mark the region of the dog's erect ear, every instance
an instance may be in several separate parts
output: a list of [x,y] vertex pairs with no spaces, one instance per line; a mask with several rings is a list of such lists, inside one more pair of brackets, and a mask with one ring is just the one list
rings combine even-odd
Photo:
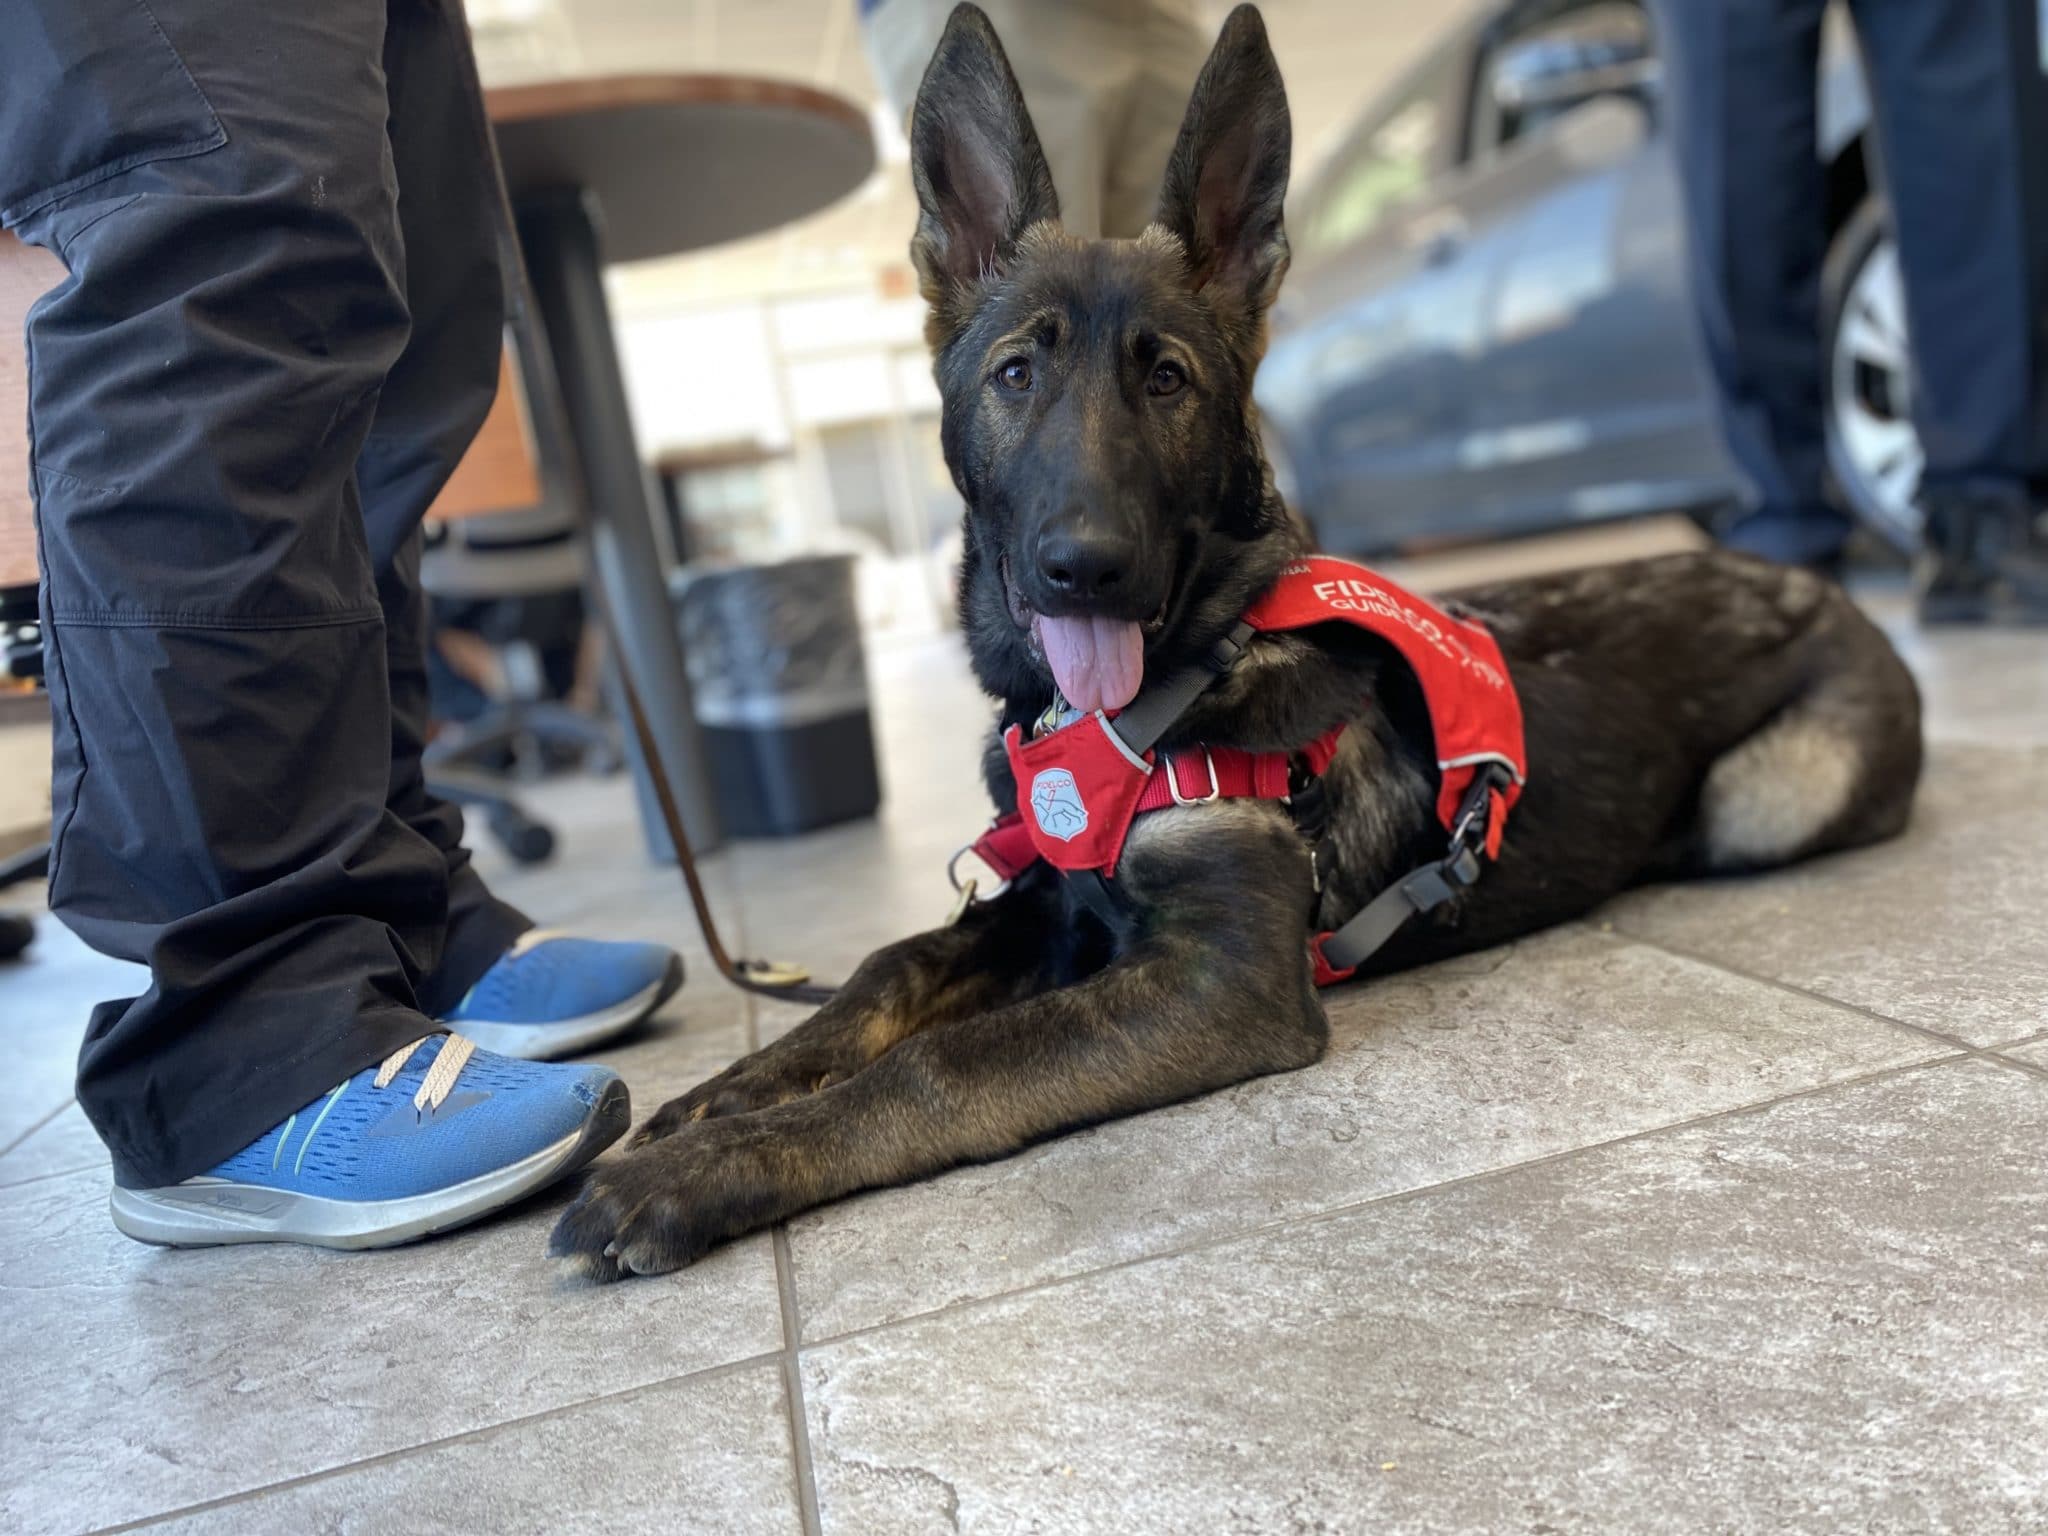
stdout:
[[972,3],[956,6],[923,77],[911,118],[911,168],[920,211],[911,251],[925,296],[940,320],[950,301],[984,274],[998,271],[1018,238],[1034,222],[1058,218],[1058,204],[1049,169],[1007,58],[986,15]]
[[1248,3],[1232,10],[1195,86],[1167,171],[1157,221],[1179,238],[1188,256],[1193,283],[1223,311],[1247,325],[1254,336],[1285,272],[1290,254],[1282,220],[1291,151],[1291,122],[1283,84],[1260,14]]

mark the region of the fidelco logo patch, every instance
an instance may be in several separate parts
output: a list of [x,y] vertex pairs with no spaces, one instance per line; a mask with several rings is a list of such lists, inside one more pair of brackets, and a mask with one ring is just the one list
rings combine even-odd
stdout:
[[1048,768],[1035,774],[1031,788],[1031,804],[1038,826],[1049,836],[1069,842],[1082,833],[1088,825],[1088,814],[1072,773],[1064,768]]

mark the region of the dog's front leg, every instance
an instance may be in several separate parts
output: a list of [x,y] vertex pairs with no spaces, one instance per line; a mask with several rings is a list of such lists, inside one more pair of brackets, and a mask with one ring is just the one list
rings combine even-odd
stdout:
[[1060,1131],[1182,1099],[1257,1075],[1306,1065],[1323,1051],[1327,1024],[1311,982],[1305,947],[1310,895],[1305,856],[1297,836],[1271,808],[1239,804],[1148,821],[1127,850],[1123,881],[1139,905],[1136,929],[1124,953],[1088,980],[928,1028],[904,1040],[863,1070],[817,1093],[745,1114],[694,1121],[594,1172],[555,1230],[552,1249],[601,1279],[686,1265],[722,1241],[858,1190],[894,1184],[1009,1153]]
[[1052,926],[1060,920],[1060,903],[1050,875],[1035,876],[991,902],[969,907],[956,923],[891,944],[873,953],[811,1018],[658,1109],[634,1135],[632,1147],[663,1139],[689,1123],[763,1109],[818,1091],[859,1072],[902,1041],[931,1026],[999,1006],[1051,984]]

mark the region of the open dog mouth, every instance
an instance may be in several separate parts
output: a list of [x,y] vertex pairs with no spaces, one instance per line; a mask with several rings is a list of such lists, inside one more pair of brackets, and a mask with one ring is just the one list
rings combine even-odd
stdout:
[[1009,612],[1019,628],[1028,632],[1036,649],[1046,662],[1063,697],[1071,707],[1084,711],[1121,709],[1129,705],[1142,687],[1146,644],[1163,632],[1171,602],[1171,591],[1151,618],[1142,622],[1087,615],[1052,617],[1034,611],[1011,577],[1008,558],[1001,560],[1001,576]]

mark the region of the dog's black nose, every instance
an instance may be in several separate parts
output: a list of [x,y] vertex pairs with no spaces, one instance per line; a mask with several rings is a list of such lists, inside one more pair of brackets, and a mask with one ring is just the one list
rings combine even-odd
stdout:
[[1048,531],[1039,541],[1038,558],[1039,573],[1048,590],[1064,598],[1083,600],[1115,596],[1135,565],[1138,553],[1136,539],[1126,532],[1103,528],[1080,531]]

